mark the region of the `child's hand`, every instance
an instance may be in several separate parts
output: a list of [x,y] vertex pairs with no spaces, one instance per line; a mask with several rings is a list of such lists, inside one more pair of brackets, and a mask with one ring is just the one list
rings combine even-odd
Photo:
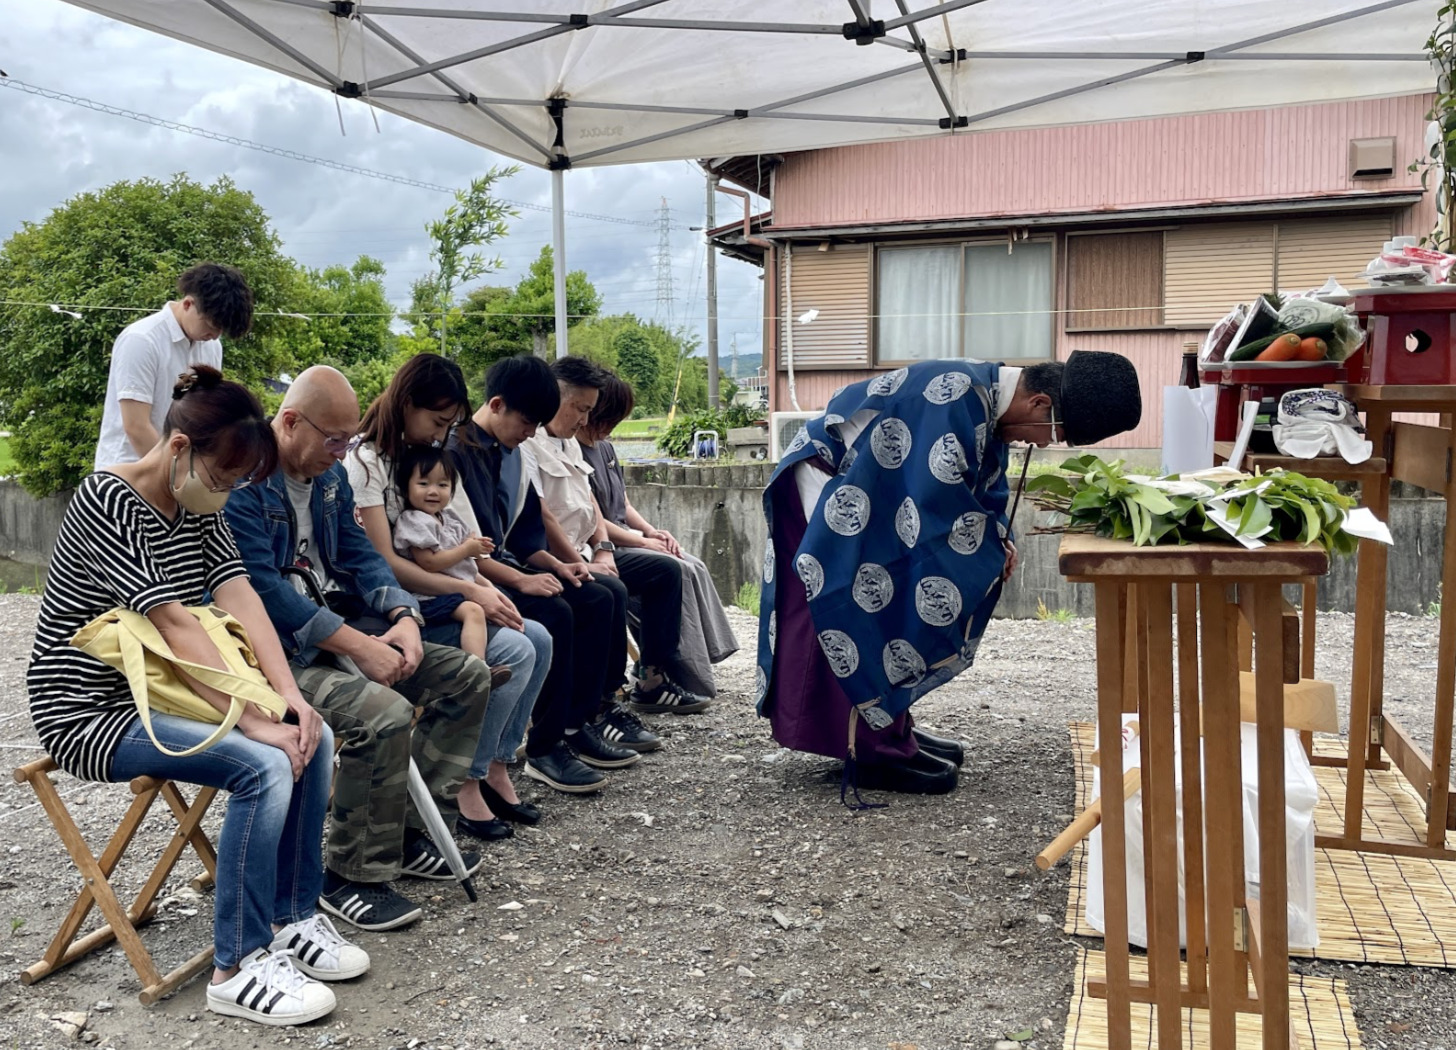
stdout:
[[495,545],[492,539],[485,537],[479,537],[478,541],[481,545],[482,557],[487,556],[495,550]]
[[479,536],[471,536],[465,541],[464,546],[468,557],[472,559],[488,557],[495,548],[492,540]]

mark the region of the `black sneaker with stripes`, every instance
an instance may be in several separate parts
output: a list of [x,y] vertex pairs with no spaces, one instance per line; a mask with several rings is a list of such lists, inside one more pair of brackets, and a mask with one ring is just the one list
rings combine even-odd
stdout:
[[648,729],[638,717],[614,698],[604,702],[603,709],[595,724],[603,739],[609,742],[641,753],[655,750],[663,746],[660,737]]
[[411,923],[421,917],[423,910],[385,883],[355,883],[341,880],[335,889],[329,891],[327,883],[318,903],[323,909],[345,920],[360,929],[371,931],[391,930]]
[[208,985],[206,991],[206,1007],[211,1012],[275,1026],[298,1025],[328,1015],[336,1005],[335,995],[329,988],[299,972],[290,951],[271,951],[260,948],[242,959],[236,974],[225,981]]
[[688,691],[664,676],[657,686],[647,689],[639,683],[629,696],[630,706],[639,713],[654,714],[669,713],[683,715],[702,711],[712,705],[712,699]]
[[[402,865],[402,876],[441,881],[454,881],[456,877],[438,846],[429,838],[421,833],[406,840]],[[476,874],[482,864],[482,855],[475,850],[460,850],[467,876]]]

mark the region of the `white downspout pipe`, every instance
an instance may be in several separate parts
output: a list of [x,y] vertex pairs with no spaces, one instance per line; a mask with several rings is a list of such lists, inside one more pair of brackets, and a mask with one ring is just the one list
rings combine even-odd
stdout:
[[794,366],[793,349],[795,318],[792,300],[792,241],[784,241],[784,296],[785,304],[783,312],[785,332],[785,359],[789,397],[793,411],[802,411],[797,400]]

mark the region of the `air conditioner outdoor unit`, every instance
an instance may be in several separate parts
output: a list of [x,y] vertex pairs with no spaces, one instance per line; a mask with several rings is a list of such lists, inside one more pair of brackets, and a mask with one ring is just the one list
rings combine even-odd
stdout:
[[775,412],[770,415],[770,456],[775,463],[779,460],[798,434],[803,428],[806,421],[821,413],[811,411],[799,411],[795,412]]

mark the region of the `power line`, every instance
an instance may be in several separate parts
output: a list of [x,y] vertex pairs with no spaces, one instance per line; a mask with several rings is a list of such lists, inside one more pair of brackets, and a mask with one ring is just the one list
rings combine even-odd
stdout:
[[[456,192],[455,188],[301,153],[219,132],[157,117],[136,111],[113,106],[90,99],[41,87],[0,75],[0,86],[109,115],[127,118],[145,124],[267,154],[405,186],[452,194]],[[565,214],[576,218],[642,227],[657,227],[661,220],[635,219],[618,216],[567,210]],[[552,209],[549,205],[500,198],[501,202],[514,207],[550,213]],[[684,224],[675,228],[690,229]]]

